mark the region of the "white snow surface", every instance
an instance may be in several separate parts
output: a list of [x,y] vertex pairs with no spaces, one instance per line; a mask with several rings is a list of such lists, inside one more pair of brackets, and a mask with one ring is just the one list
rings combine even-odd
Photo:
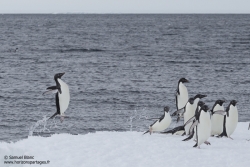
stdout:
[[[186,137],[183,136],[160,134],[155,133],[151,135],[147,134],[143,136],[141,132],[101,132],[91,133],[84,135],[56,134],[49,137],[30,136],[26,139],[13,143],[0,142],[0,166],[10,166],[17,167],[22,166],[67,167],[150,167],[191,167],[217,167],[221,166],[226,167],[250,167],[250,141],[245,140],[250,138],[250,131],[247,130],[248,126],[247,122],[242,122],[237,125],[236,131],[231,136],[234,140],[227,138],[219,138],[211,137],[207,140],[212,144],[208,145],[202,144],[200,149],[192,147],[196,143],[192,140],[185,142],[181,140]],[[34,160],[41,161],[45,161],[50,160],[49,164],[36,165],[32,164],[20,165],[4,165],[4,156],[19,156],[23,155],[34,156]]]

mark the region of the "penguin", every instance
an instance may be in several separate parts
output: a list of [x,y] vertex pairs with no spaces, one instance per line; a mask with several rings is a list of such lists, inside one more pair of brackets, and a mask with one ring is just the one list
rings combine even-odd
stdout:
[[181,78],[178,82],[178,86],[177,86],[175,98],[176,100],[176,106],[177,110],[178,110],[185,107],[186,103],[187,103],[189,98],[188,93],[188,91],[185,85],[183,84],[185,83],[189,83],[189,81],[187,79],[183,78]]
[[144,133],[143,135],[149,132],[151,136],[152,131],[153,132],[156,132],[163,131],[168,128],[170,124],[172,119],[171,118],[170,114],[169,113],[169,107],[167,106],[165,107],[164,108],[164,115],[163,115],[159,118],[152,124],[149,126],[149,130]]
[[196,140],[196,144],[192,147],[196,147],[200,148],[200,145],[204,143],[208,145],[210,145],[210,142],[207,141],[211,134],[211,120],[209,111],[208,111],[209,109],[207,105],[203,105],[200,110],[199,115],[197,122],[198,122],[196,126],[195,125],[196,130],[196,134],[195,136]]
[[214,114],[214,112],[218,110],[223,110],[224,112],[224,108],[223,103],[226,101],[222,100],[217,100],[214,105],[211,111],[211,119],[212,125],[211,132],[211,136],[218,135],[220,135],[223,131],[223,126],[224,116],[218,114]]
[[198,122],[197,121],[199,118],[200,114],[200,110],[203,105],[204,105],[206,104],[202,101],[199,101],[195,112],[195,115],[187,121],[184,125],[184,126],[191,123],[191,125],[189,131],[190,136],[187,138],[181,141],[187,141],[191,139],[191,137],[192,139],[195,134],[196,136],[196,129],[194,129],[194,126],[196,126]]
[[237,126],[238,120],[238,112],[237,105],[236,107],[237,102],[236,100],[232,100],[229,104],[227,108],[226,109],[226,115],[224,116],[223,127],[223,132],[217,137],[221,137],[225,136],[231,139],[234,139],[230,137],[235,130]]
[[[189,98],[188,102],[187,103],[184,108],[184,112],[182,113],[180,113],[180,110],[178,110],[171,115],[172,116],[174,116],[178,114],[177,122],[178,122],[180,118],[186,111],[187,109],[188,111],[189,106],[193,105],[194,103],[194,98]],[[161,133],[170,133],[180,135],[185,135],[185,125],[181,125],[181,126],[176,127],[171,130],[164,132]]]
[[[192,138],[194,137],[192,136],[196,136],[197,130],[197,128],[194,128],[198,125],[199,121],[200,113],[202,106],[206,105],[205,104],[204,102],[200,101],[198,103],[197,109],[196,109],[194,117],[190,118],[185,124],[186,125],[190,123],[191,121],[192,123],[190,127],[189,132],[190,136],[187,138],[182,141],[187,141],[191,139]],[[213,111],[213,115],[217,115],[218,114],[223,116],[227,113],[223,110],[215,110],[217,111]],[[212,129],[212,126],[211,127]]]
[[49,93],[56,93],[55,96],[56,105],[57,109],[56,113],[49,118],[49,119],[53,118],[57,115],[60,115],[61,117],[61,122],[63,122],[65,116],[64,112],[67,110],[69,103],[70,99],[70,95],[68,85],[60,79],[66,73],[57,73],[59,74],[55,74],[54,79],[56,83],[56,86],[52,86],[47,88],[47,91],[43,93],[43,95]]
[[[192,104],[188,102],[186,105],[185,110],[183,114],[184,120],[184,124],[191,118],[195,115],[195,111],[196,111],[199,100],[205,97],[207,97],[206,95],[198,94],[193,98],[194,100]],[[189,135],[189,131],[191,126],[191,124],[187,124],[185,127],[185,134],[188,135]]]

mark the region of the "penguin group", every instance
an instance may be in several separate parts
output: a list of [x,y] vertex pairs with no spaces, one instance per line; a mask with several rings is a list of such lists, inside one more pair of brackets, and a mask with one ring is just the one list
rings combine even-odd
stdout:
[[[237,126],[238,120],[238,110],[236,105],[238,101],[234,100],[230,101],[230,102],[225,110],[223,104],[226,102],[223,100],[216,100],[211,110],[201,99],[202,99],[208,96],[202,94],[198,94],[193,97],[189,98],[188,90],[184,83],[189,83],[188,79],[182,78],[178,82],[178,84],[175,95],[176,107],[177,110],[170,115],[170,108],[167,106],[164,107],[164,114],[159,118],[151,118],[155,120],[154,123],[149,126],[149,130],[143,134],[150,133],[150,135],[154,132],[160,132],[163,134],[170,134],[168,133],[185,136],[189,136],[182,141],[187,141],[193,138],[195,142],[194,146],[199,148],[202,143],[209,145],[211,143],[207,141],[210,136],[225,137],[232,139],[231,136],[235,130]],[[58,73],[54,75],[56,86],[52,86],[48,87],[46,92],[43,93],[43,95],[50,93],[55,94],[56,112],[50,117],[47,119],[51,119],[60,114],[60,121],[63,122],[65,115],[65,111],[67,110],[70,100],[70,94],[68,85],[60,78],[66,73]],[[171,116],[177,116],[177,123],[183,116],[183,125],[174,128],[170,130],[164,132],[170,125],[172,121]],[[250,130],[250,123],[248,128]]]
[[[223,105],[225,101],[220,99],[216,100],[211,110],[201,99],[206,97],[208,95],[198,94],[193,97],[189,98],[187,87],[186,88],[185,84],[190,82],[185,78],[181,78],[178,82],[178,84],[175,95],[176,107],[177,110],[170,115],[169,111],[169,107],[165,107],[164,110],[165,112],[165,108],[168,112],[164,114],[161,118],[157,119],[153,124],[149,126],[149,130],[144,133],[150,132],[150,134],[153,132],[161,132],[161,134],[169,134],[184,135],[189,136],[182,141],[187,141],[193,138],[195,142],[194,147],[200,148],[200,145],[204,143],[205,144],[210,145],[210,142],[208,142],[209,137],[214,136],[219,138],[224,136],[232,139],[231,136],[235,130],[237,126],[238,120],[238,110],[236,105],[238,101],[234,100],[230,101],[230,102],[225,110]],[[183,116],[183,124],[170,130],[164,132],[169,126],[172,120],[171,116],[177,116],[177,123]],[[250,123],[249,126],[250,129]]]

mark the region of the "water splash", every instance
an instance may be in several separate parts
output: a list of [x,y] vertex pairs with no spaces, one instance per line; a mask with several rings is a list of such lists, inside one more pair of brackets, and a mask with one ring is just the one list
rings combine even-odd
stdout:
[[139,110],[139,112],[135,109],[132,114],[127,121],[129,123],[129,127],[130,131],[133,131],[133,128],[137,130],[138,131],[143,131],[141,127],[142,126],[136,126],[132,124],[136,121],[138,122],[139,121],[143,121],[148,119],[148,116],[144,114],[141,113],[145,113],[145,109],[144,109],[140,112]]
[[[53,118],[52,125],[50,125],[50,127],[47,123],[48,117],[45,116],[47,115],[44,115],[42,120],[39,120],[33,125],[29,128],[29,136],[32,136],[34,132],[40,133],[45,132],[46,132],[46,131],[50,133],[50,129],[53,127],[57,127],[56,121]],[[50,128],[45,127],[48,125],[49,127]]]

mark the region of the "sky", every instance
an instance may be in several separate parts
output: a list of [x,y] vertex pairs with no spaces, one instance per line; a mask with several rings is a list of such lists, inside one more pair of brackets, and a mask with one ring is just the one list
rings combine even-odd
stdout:
[[0,13],[250,13],[250,0],[0,0]]

